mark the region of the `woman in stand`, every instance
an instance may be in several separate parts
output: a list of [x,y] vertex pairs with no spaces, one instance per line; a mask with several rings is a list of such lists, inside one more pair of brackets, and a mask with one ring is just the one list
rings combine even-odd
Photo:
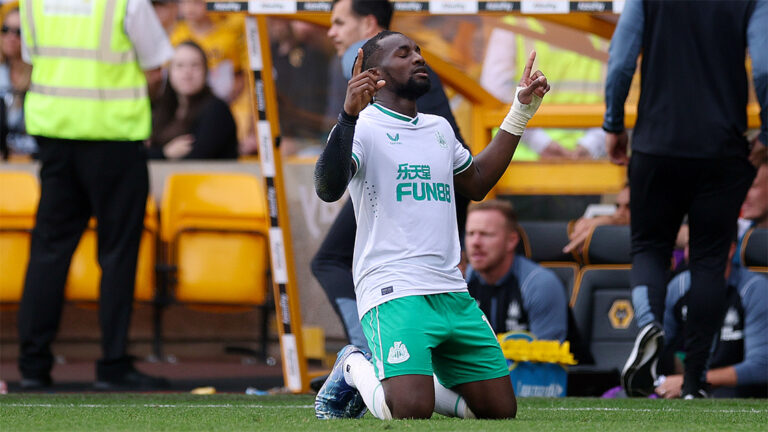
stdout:
[[153,108],[153,131],[149,141],[149,158],[154,159],[235,159],[239,156],[235,122],[227,104],[213,94],[207,84],[208,69],[205,53],[197,44],[191,41],[186,41],[178,45],[168,69],[168,82],[162,93],[155,102]]

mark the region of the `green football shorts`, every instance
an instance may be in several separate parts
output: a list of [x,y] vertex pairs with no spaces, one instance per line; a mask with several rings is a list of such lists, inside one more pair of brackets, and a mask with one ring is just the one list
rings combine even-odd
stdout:
[[473,298],[466,291],[428,295],[415,295],[394,299],[371,309],[362,317],[362,326],[373,355],[372,360],[379,380],[408,374],[429,375],[435,374],[442,385],[448,388],[464,383],[503,377],[509,374],[507,363],[491,326]]

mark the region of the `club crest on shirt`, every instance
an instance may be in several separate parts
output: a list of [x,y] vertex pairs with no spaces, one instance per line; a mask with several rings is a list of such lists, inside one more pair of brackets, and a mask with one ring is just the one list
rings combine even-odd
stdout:
[[386,133],[386,134],[390,141],[388,142],[392,145],[395,145],[403,143],[399,141],[400,137],[398,132],[393,135],[389,133]]
[[735,307],[730,306],[727,312],[721,330],[721,340],[726,341],[743,340],[743,331],[739,329],[741,322],[738,312]]
[[512,300],[509,305],[507,312],[507,317],[505,321],[506,329],[508,331],[527,331],[528,327],[526,323],[522,322],[522,310],[520,304],[516,300]]
[[438,131],[436,131],[435,134],[437,140],[441,148],[445,149],[449,148],[448,147],[447,143],[443,135]]

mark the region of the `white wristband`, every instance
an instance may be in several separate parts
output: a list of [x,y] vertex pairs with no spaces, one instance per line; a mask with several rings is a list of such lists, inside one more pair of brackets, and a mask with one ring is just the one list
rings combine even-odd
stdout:
[[533,116],[541,103],[542,98],[536,95],[535,93],[531,95],[533,100],[528,104],[521,104],[518,98],[519,92],[525,88],[523,87],[517,87],[517,88],[510,110],[500,126],[500,128],[513,135],[522,136],[527,123]]

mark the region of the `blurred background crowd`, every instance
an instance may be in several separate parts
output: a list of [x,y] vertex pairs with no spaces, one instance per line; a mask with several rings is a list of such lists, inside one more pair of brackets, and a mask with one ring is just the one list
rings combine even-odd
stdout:
[[[205,0],[152,0],[152,5],[174,49],[173,57],[148,84],[152,109],[152,135],[144,142],[150,160],[256,160],[259,146],[255,121],[253,86],[245,36],[245,15],[209,12]],[[600,36],[525,15],[453,15],[397,14],[390,27],[413,38],[425,51],[470,80],[500,105],[510,103],[526,58],[531,49],[537,50],[537,68],[545,71],[552,88],[546,103],[556,105],[602,106],[611,34]],[[329,19],[326,25],[270,16],[267,21],[280,124],[280,151],[283,156],[312,161],[321,151],[343,105],[349,72],[343,54],[355,39]],[[24,162],[37,160],[38,142],[26,132],[23,107],[25,94],[29,89],[32,67],[23,60],[21,21],[18,1],[6,1],[0,10],[0,152],[3,160]],[[568,236],[557,247],[563,254],[580,255],[589,236],[598,225],[630,225],[630,192],[628,184],[615,196],[608,197],[609,206],[595,206],[580,219],[585,204],[595,204],[599,199],[580,200],[572,205],[578,213],[564,211],[522,197],[514,202],[522,220],[543,219],[574,220]],[[515,154],[514,161],[578,161],[607,160],[604,131],[598,127],[583,129],[532,128],[527,129]],[[744,203],[738,243],[749,228],[768,228],[768,159],[764,148],[753,153],[751,160],[759,171]],[[472,143],[473,103],[443,78],[447,98],[457,124],[474,154],[484,143]],[[689,232],[684,224],[676,245],[676,271],[683,272]],[[626,104],[634,107],[639,97],[640,83],[636,74]],[[309,230],[315,244],[297,252],[297,261],[307,257],[319,241],[320,234]],[[309,279],[306,263],[300,263],[301,280]],[[757,100],[750,79],[749,99],[752,104]],[[754,141],[757,131],[750,131],[749,139]],[[321,222],[328,226],[333,216]]]
[[[152,4],[176,51],[174,58],[165,68],[160,82],[151,83],[153,107],[153,135],[148,143],[151,158],[180,159],[230,159],[257,154],[257,144],[252,112],[252,99],[248,91],[248,61],[244,37],[243,15],[208,12],[205,0],[154,0]],[[541,52],[539,68],[548,71],[553,88],[552,103],[601,104],[609,40],[545,21],[521,16],[427,16],[414,14],[399,16],[393,23],[393,30],[404,31],[422,46],[477,82],[500,101],[509,102],[520,73],[516,65],[531,47]],[[336,51],[343,35],[329,34],[327,27],[299,20],[270,18],[268,22],[273,68],[278,96],[283,155],[314,156],[318,154],[343,102],[346,80],[341,72],[341,54]],[[30,82],[31,67],[22,61],[18,2],[3,3],[1,44],[0,93],[5,103],[3,114],[3,153],[6,159],[35,157],[35,139],[25,134],[22,104]],[[588,130],[534,129],[526,133],[514,160],[564,159],[605,159],[602,131],[598,128]],[[460,129],[469,131],[470,103],[448,85],[446,89]],[[188,109],[179,110],[177,99],[181,96],[191,98]],[[630,95],[629,104],[636,100],[636,84]],[[212,124],[221,127],[213,133]]]

